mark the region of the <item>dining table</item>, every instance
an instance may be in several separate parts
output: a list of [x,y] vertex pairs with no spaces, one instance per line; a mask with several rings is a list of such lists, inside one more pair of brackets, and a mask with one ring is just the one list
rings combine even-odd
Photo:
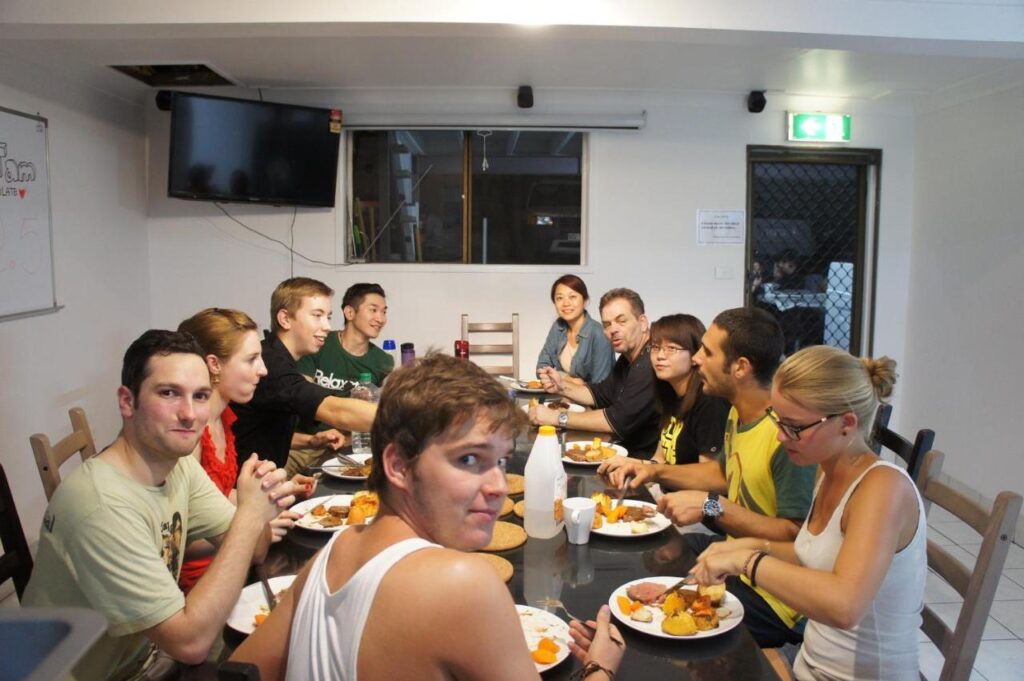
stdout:
[[[677,527],[671,525],[662,531],[644,536],[610,537],[592,533],[587,544],[569,544],[564,531],[550,539],[528,538],[524,545],[496,554],[511,562],[514,574],[507,583],[513,602],[546,610],[567,621],[566,611],[579,618],[593,618],[601,605],[609,603],[610,594],[625,583],[647,577],[684,577],[696,560]],[[613,618],[628,645],[615,681],[668,680],[742,681],[771,680],[779,678],[743,624],[714,637],[662,639],[630,628]],[[263,569],[271,576],[295,574],[333,535],[296,527],[280,542],[272,546]],[[568,479],[568,496],[587,496],[607,489],[593,465],[564,464]],[[324,473],[314,492],[314,497],[353,493],[365,488],[365,482],[343,479]],[[507,473],[523,473],[537,430],[534,426],[516,439],[514,454],[507,464]],[[544,679],[567,680],[580,663],[571,656],[542,674]],[[223,635],[227,651],[237,646],[245,636],[226,627]],[[609,435],[568,430],[566,440],[588,440]],[[651,501],[650,492],[641,488],[634,498]],[[522,520],[511,513],[500,520],[522,525]],[[563,603],[564,610],[552,604],[554,600]]]

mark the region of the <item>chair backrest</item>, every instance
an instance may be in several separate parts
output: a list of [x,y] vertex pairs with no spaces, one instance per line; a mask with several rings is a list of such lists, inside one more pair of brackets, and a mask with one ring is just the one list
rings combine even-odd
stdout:
[[922,614],[922,630],[937,647],[945,659],[939,681],[966,681],[970,675],[1021,509],[1022,497],[1016,493],[1005,491],[997,495],[991,510],[987,510],[958,491],[937,479],[944,455],[935,449],[925,454],[918,486],[926,505],[934,502],[970,526],[982,536],[982,542],[973,569],[956,558],[932,540],[927,541],[928,566],[960,593],[964,600],[955,628],[951,630],[927,603]]
[[14,502],[7,478],[2,465],[0,465],[0,542],[3,546],[4,553],[0,557],[0,583],[13,579],[17,596],[21,598],[28,583],[33,566],[33,562],[22,526]]
[[93,436],[85,413],[82,408],[76,407],[69,410],[69,415],[73,429],[71,434],[52,445],[46,434],[38,433],[30,436],[30,441],[46,496],[49,501],[60,483],[60,466],[76,453],[80,454],[83,461],[95,455],[96,449]]
[[935,437],[934,431],[927,429],[919,430],[913,443],[886,426],[876,428],[875,443],[879,449],[883,447],[892,451],[906,463],[908,474],[916,481],[919,476],[924,454],[932,449]]
[[[505,355],[511,358],[511,365],[490,365],[477,363],[487,372],[494,375],[509,375],[515,378],[519,377],[519,314],[514,312],[510,322],[470,322],[467,314],[461,314],[461,339],[470,341],[470,359],[474,360],[481,355]],[[489,334],[511,334],[510,343],[473,343],[469,335],[474,333]]]
[[880,403],[877,409],[872,431],[871,444],[872,451],[876,454],[881,454],[882,443],[877,439],[880,429],[887,427],[892,415],[893,408],[891,404],[884,403]]
[[260,681],[261,677],[259,667],[254,664],[246,662],[231,661],[227,661],[218,666],[217,677],[218,681]]

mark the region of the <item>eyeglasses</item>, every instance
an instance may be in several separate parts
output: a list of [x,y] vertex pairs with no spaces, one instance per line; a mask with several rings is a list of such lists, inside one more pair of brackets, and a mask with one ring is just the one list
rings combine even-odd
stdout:
[[652,354],[656,354],[662,351],[668,356],[673,356],[681,352],[685,352],[686,349],[676,345],[656,343],[651,343],[650,350]]
[[782,422],[772,408],[770,407],[766,409],[766,414],[781,431],[785,434],[788,439],[795,441],[799,441],[802,432],[826,422],[830,419],[842,415],[838,413],[826,415],[811,423],[803,425],[794,425]]

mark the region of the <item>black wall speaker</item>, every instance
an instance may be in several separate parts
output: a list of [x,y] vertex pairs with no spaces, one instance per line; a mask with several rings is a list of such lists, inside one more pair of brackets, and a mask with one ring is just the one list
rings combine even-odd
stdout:
[[527,109],[533,107],[534,101],[532,87],[527,85],[523,85],[518,88],[517,99],[517,104],[519,108]]
[[167,90],[159,90],[156,96],[156,104],[159,110],[164,111],[171,111],[171,92]]
[[747,108],[750,113],[760,113],[764,110],[766,103],[765,91],[759,91],[753,90],[748,94]]

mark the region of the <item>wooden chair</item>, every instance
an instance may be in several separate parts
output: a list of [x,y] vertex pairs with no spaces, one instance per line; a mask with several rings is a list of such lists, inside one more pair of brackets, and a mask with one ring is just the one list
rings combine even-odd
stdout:
[[998,494],[991,510],[987,510],[937,478],[944,456],[941,452],[934,450],[926,453],[917,484],[926,504],[935,503],[968,524],[983,537],[973,571],[932,540],[927,541],[928,566],[960,593],[964,601],[954,629],[950,629],[926,603],[922,614],[922,630],[937,647],[945,659],[939,681],[965,681],[969,679],[997,587],[1022,506],[1022,497],[1016,493],[1005,491]]
[[880,448],[884,447],[894,452],[898,458],[906,462],[908,474],[916,481],[920,472],[924,454],[932,449],[935,437],[934,431],[927,429],[919,430],[913,443],[908,440],[886,426],[876,428],[875,444]]
[[21,600],[30,577],[33,565],[33,561],[14,502],[7,478],[2,465],[0,465],[0,543],[2,543],[4,553],[0,556],[0,583],[13,579],[16,593]]
[[72,433],[52,446],[46,434],[38,433],[30,436],[30,441],[46,496],[49,501],[60,483],[60,468],[74,453],[79,453],[83,461],[97,454],[94,439],[83,408],[75,407],[69,410],[69,415],[73,429]]
[[877,439],[880,429],[887,427],[889,423],[893,409],[891,404],[882,403],[878,406],[873,427],[871,441],[871,447],[875,454],[881,454],[882,443]]
[[[470,358],[475,361],[480,355],[505,355],[511,357],[511,365],[479,365],[491,375],[509,375],[518,379],[519,359],[519,313],[514,313],[510,322],[491,323],[487,322],[470,322],[467,314],[461,314],[461,340],[470,340]],[[473,343],[469,335],[475,333],[489,334],[506,333],[511,335],[510,343]]]

